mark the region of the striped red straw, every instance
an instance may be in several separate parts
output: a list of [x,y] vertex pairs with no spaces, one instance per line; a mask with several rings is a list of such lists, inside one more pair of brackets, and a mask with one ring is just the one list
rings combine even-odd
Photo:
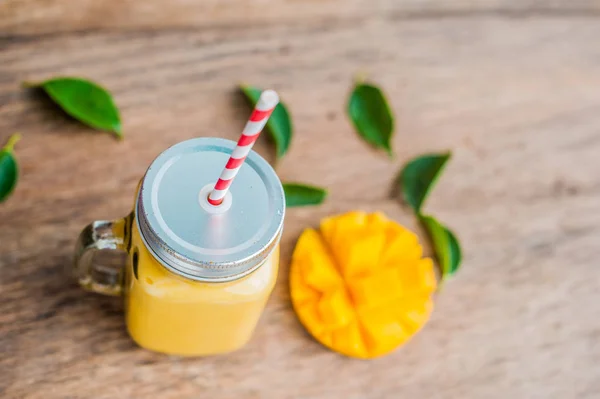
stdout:
[[214,188],[208,196],[208,202],[212,205],[220,205],[224,198],[231,184],[260,134],[274,109],[279,102],[279,98],[276,92],[272,90],[264,90],[261,95],[230,157]]

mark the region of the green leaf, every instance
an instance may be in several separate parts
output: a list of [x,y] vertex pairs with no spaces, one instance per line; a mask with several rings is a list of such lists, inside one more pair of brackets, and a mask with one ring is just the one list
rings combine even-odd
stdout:
[[[290,115],[284,103],[280,102],[276,107],[270,117],[267,123],[266,128],[276,147],[276,155],[277,159],[281,159],[287,152],[291,142],[293,130]],[[241,85],[240,88],[251,105],[255,106],[262,92],[262,90],[258,88],[246,85]]]
[[425,215],[420,215],[420,220],[427,232],[441,270],[442,280],[454,274],[459,268],[462,258],[462,254],[460,245],[454,233],[431,216]]
[[358,83],[354,88],[348,103],[348,114],[354,125],[356,130],[365,141],[377,148],[385,150],[391,158],[392,155],[391,140],[394,128],[394,120],[387,101],[384,95],[380,89],[372,84]]
[[96,83],[80,78],[54,78],[38,84],[24,83],[29,87],[38,87],[44,90],[54,102],[58,104],[66,113],[83,123],[95,129],[111,132],[122,139],[121,123],[118,109],[115,104],[110,93]]
[[14,146],[20,139],[20,134],[14,134],[9,139],[7,143],[0,151],[0,202],[5,201],[15,188],[18,180],[18,167],[16,159],[14,155]]
[[295,207],[321,204],[325,199],[327,195],[327,191],[321,188],[297,183],[283,183],[287,207]]
[[413,209],[416,214],[420,213],[423,204],[431,188],[432,188],[446,163],[451,158],[451,152],[439,154],[429,154],[417,157],[407,163],[400,174],[400,183],[404,201]]

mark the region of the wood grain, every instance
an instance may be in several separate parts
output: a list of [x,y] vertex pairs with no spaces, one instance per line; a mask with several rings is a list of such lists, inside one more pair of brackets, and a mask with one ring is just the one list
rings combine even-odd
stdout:
[[[356,1],[295,2],[259,2],[238,13],[240,2],[115,2],[7,1],[0,8],[0,141],[18,129],[24,136],[17,149],[23,175],[15,194],[0,208],[0,396],[8,398],[398,398],[596,398],[600,396],[599,296],[600,222],[600,53],[597,2],[555,2],[542,13],[533,12],[540,2],[454,2],[455,14],[432,12],[441,9],[434,2]],[[296,129],[291,151],[277,168],[282,179],[327,186],[332,195],[322,207],[289,210],[282,246],[282,267],[276,288],[252,341],[241,352],[205,359],[183,359],[154,354],[137,348],[125,333],[120,300],[87,294],[64,278],[63,269],[70,264],[75,237],[90,220],[120,217],[130,210],[135,185],[153,158],[168,146],[190,137],[215,135],[234,139],[249,111],[235,84],[240,81],[277,88],[291,109]],[[409,212],[393,198],[393,179],[404,162],[419,153],[453,149],[453,159],[425,207],[454,229],[464,245],[464,269],[441,291],[431,323],[406,346],[387,357],[367,362],[343,358],[315,343],[300,326],[290,306],[287,283],[288,262],[298,233],[324,216],[353,209],[382,210],[413,229],[417,227]],[[83,128],[60,113],[40,95],[19,88],[20,81],[41,79],[57,75],[82,75],[101,82],[113,92],[124,117],[125,141]],[[365,72],[385,89],[398,120],[392,162],[357,139],[344,113],[346,97],[356,73]],[[263,139],[257,144],[258,151],[273,161],[273,148]],[[428,18],[397,18],[408,11],[428,14]],[[504,7],[515,13],[474,12]],[[258,13],[266,4],[274,4],[267,14]],[[237,23],[247,15],[249,24]]]
[[195,29],[206,27],[234,28],[239,26],[284,25],[305,25],[312,22],[359,21],[368,18],[382,18],[399,20],[430,19],[467,16],[481,16],[498,15],[513,18],[529,18],[533,16],[556,16],[584,17],[600,14],[600,2],[596,0],[558,0],[550,1],[528,0],[457,0],[440,2],[435,0],[301,0],[265,0],[257,1],[235,0],[205,0],[201,1],[187,0],[129,0],[109,1],[79,0],[75,2],[66,0],[5,0],[0,6],[0,31],[9,36],[52,34],[68,32],[83,32],[109,29],[116,30]]

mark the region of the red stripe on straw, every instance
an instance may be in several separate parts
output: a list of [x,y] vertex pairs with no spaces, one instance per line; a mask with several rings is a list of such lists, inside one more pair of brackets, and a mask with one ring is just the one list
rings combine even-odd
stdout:
[[210,204],[214,206],[217,206],[221,204],[223,200],[222,199],[220,200],[214,200],[210,198],[210,195],[207,199]]
[[214,189],[218,190],[222,190],[228,188],[231,183],[233,179],[227,180],[218,179],[218,180],[214,188]]
[[273,111],[274,108],[272,108],[264,111],[256,109],[252,112],[252,113],[249,120],[253,122],[259,121],[265,118],[268,118]]
[[229,169],[235,169],[243,163],[245,159],[245,157],[237,159],[235,158],[229,158],[228,163],[227,161],[226,168]]
[[239,146],[245,146],[254,143],[258,138],[260,134],[259,132],[258,134],[257,134],[250,136],[245,135],[241,135],[239,140],[237,144]]

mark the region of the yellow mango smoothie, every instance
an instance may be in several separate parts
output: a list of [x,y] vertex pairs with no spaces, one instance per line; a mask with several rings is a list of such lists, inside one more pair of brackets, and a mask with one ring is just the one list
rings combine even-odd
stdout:
[[278,270],[279,251],[277,247],[256,271],[246,277],[233,281],[214,284],[196,281],[180,277],[163,267],[144,246],[138,229],[135,225],[132,232],[132,245],[139,248],[137,274],[134,269],[135,262],[129,262],[126,270],[125,301],[126,323],[131,337],[141,346],[154,351],[182,355],[198,355],[230,352],[243,346],[249,339],[275,283]]

